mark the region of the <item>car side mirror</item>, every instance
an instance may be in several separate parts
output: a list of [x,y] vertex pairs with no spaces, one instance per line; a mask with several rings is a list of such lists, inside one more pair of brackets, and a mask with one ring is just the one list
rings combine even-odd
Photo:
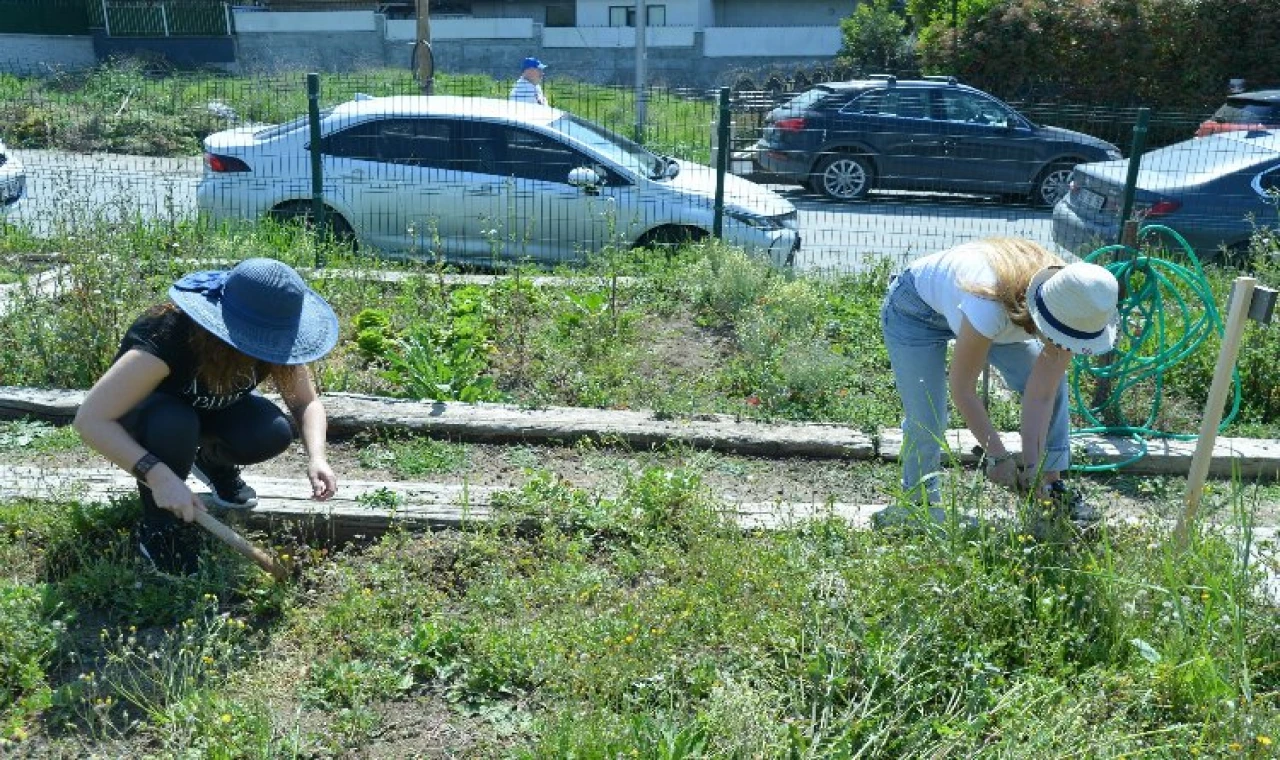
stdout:
[[604,180],[597,171],[589,167],[575,167],[569,172],[567,180],[569,185],[586,189],[589,191],[598,189],[602,185]]

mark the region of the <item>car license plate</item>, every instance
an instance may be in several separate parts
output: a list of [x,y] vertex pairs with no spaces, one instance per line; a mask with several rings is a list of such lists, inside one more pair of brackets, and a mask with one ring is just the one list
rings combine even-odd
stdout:
[[1077,190],[1076,205],[1089,210],[1098,211],[1104,207],[1106,202],[1106,196],[1100,193],[1085,188],[1081,188]]

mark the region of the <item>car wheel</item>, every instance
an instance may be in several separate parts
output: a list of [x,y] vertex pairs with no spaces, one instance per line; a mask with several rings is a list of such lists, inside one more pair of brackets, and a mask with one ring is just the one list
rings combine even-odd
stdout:
[[[281,223],[296,222],[308,229],[312,229],[314,225],[311,202],[295,202],[284,204],[272,210],[271,215],[273,219]],[[330,207],[326,206],[325,223],[327,230],[327,237],[342,245],[349,245],[354,248],[356,244],[354,230],[344,217]]]
[[651,248],[671,253],[683,246],[699,242],[707,237],[707,232],[699,228],[683,226],[663,226],[650,231],[641,237],[635,244],[635,248]]
[[850,201],[864,197],[872,186],[872,171],[869,162],[863,157],[851,154],[836,154],[825,158],[820,162],[814,176],[813,182],[817,189],[829,198],[841,201]]
[[1051,208],[1068,193],[1070,178],[1074,168],[1073,164],[1066,162],[1056,162],[1045,168],[1037,179],[1032,193],[1031,200],[1034,205]]

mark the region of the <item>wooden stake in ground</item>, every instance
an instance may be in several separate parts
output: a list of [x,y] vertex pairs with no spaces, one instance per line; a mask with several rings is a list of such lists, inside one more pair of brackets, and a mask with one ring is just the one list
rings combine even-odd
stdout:
[[1252,302],[1256,279],[1248,277],[1238,277],[1233,284],[1230,299],[1230,308],[1219,355],[1204,411],[1196,448],[1188,476],[1184,510],[1176,525],[1174,533],[1176,544],[1179,548],[1185,546],[1189,529],[1196,516],[1209,468],[1226,397],[1230,389],[1241,338]]
[[286,581],[289,575],[286,569],[282,566],[268,553],[250,542],[232,529],[207,512],[196,512],[195,521],[210,533],[245,557],[249,558],[278,581]]

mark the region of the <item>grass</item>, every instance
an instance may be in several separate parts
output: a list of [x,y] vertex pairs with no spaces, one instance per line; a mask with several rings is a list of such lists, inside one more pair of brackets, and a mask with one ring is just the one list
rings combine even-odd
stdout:
[[[144,306],[163,300],[167,285],[189,270],[221,267],[247,256],[273,256],[305,269],[322,257],[331,269],[397,269],[408,277],[397,284],[363,276],[317,279],[313,284],[336,307],[343,329],[338,348],[316,368],[324,389],[441,400],[504,401],[532,407],[547,405],[650,409],[667,418],[719,412],[744,418],[836,422],[871,432],[898,424],[899,410],[877,324],[879,303],[889,271],[887,265],[844,277],[802,277],[780,272],[736,250],[710,242],[669,258],[640,252],[608,252],[580,267],[556,272],[568,279],[565,287],[534,287],[531,276],[546,272],[520,268],[494,286],[452,285],[436,264],[376,262],[340,248],[321,249],[296,228],[268,226],[225,233],[193,225],[104,222],[78,233],[39,238],[17,234],[0,239],[0,263],[15,271],[28,271],[30,259],[59,261],[66,266],[66,285],[50,298],[19,284],[11,292],[12,307],[0,317],[0,384],[85,389],[104,371],[114,354],[120,333]],[[1146,419],[1152,398],[1160,400],[1152,426],[1169,433],[1194,434],[1212,374],[1218,339],[1212,338],[1159,382],[1135,387],[1129,395],[1133,419]],[[1275,371],[1280,338],[1256,324],[1248,329],[1238,363],[1243,391],[1234,429],[1259,437],[1276,437],[1280,407]],[[1214,267],[1205,274],[1214,297],[1223,304],[1236,271]],[[1006,429],[1017,428],[1016,405],[995,398],[992,416]],[[1267,256],[1255,268],[1262,282],[1280,280],[1280,267]],[[616,278],[635,275],[641,281],[618,288]]]
[[[1274,757],[1280,734],[1280,623],[1256,565],[1240,561],[1251,547],[1274,564],[1276,547],[1250,531],[1259,502],[1273,499],[1275,487],[1214,482],[1204,510],[1243,530],[1197,533],[1184,552],[1172,548],[1163,522],[1119,523],[1087,541],[1059,529],[1035,538],[1019,519],[978,533],[856,531],[839,519],[821,519],[766,533],[738,529],[706,482],[713,475],[750,478],[752,465],[688,451],[679,465],[659,466],[583,444],[584,466],[607,475],[608,489],[578,487],[540,466],[537,450],[513,446],[506,459],[524,479],[495,500],[495,520],[466,532],[393,533],[375,542],[337,547],[300,544],[285,530],[263,540],[301,569],[297,583],[275,584],[237,557],[212,546],[199,575],[182,579],[158,577],[138,564],[129,534],[139,503],[0,501],[0,752],[57,756],[332,757],[378,752],[401,756],[649,758],[1056,757]],[[888,268],[833,280],[775,272],[740,252],[710,243],[665,258],[615,252],[565,274],[565,288],[536,288],[523,268],[492,287],[451,285],[432,264],[398,265],[410,277],[393,285],[371,277],[313,279],[341,316],[341,344],[316,370],[325,389],[438,399],[650,409],[667,418],[720,412],[745,418],[838,422],[869,431],[896,425],[899,413],[877,325]],[[0,269],[22,282],[36,260],[64,263],[68,280],[53,298],[19,288],[0,322],[0,384],[85,389],[109,364],[122,328],[184,272],[256,255],[358,270],[392,267],[335,248],[319,250],[297,229],[269,226],[230,234],[182,224],[105,223],[82,232],[37,239],[18,230],[0,238]],[[44,116],[11,123],[50,133],[65,113],[160,109],[144,72],[107,70],[80,84],[0,79],[2,109],[37,102]],[[385,434],[369,439],[361,462],[409,478],[465,472],[473,463],[467,445]],[[1240,363],[1246,393],[1236,429],[1275,437],[1275,336],[1251,327]],[[1212,366],[1197,360],[1169,377],[1163,425],[1193,433]],[[215,91],[206,80],[170,100],[176,114],[215,93],[259,119],[301,107],[280,94],[297,83],[281,78],[281,89]],[[0,451],[60,452],[77,445],[66,429],[25,422],[0,424]],[[1096,481],[1168,513],[1185,488],[1181,480],[1118,475]],[[954,500],[967,511],[989,512],[985,495],[958,477]],[[626,122],[628,105],[622,96],[588,116]],[[996,399],[992,415],[1007,430],[1017,425],[1014,405]],[[1215,269],[1208,278],[1220,304],[1235,272]],[[98,134],[67,120],[88,144],[120,126],[98,118]],[[342,86],[398,88],[396,76]],[[1256,266],[1264,283],[1280,274],[1265,256]],[[369,495],[370,506],[394,506],[390,490]],[[638,285],[611,286],[622,275],[642,275]],[[460,79],[451,88],[494,86]]]
[[[23,77],[0,73],[0,138],[14,148],[52,148],[80,152],[109,152],[160,156],[199,155],[201,140],[209,134],[233,125],[209,107],[213,102],[231,107],[245,122],[278,124],[308,113],[305,71],[237,77],[207,72],[153,74],[142,62],[121,59],[85,71],[62,72],[50,77]],[[710,157],[710,135],[716,104],[707,100],[691,100],[664,90],[654,90],[646,101],[647,117],[646,144],[660,152],[706,163]],[[625,89],[554,79],[545,84],[551,103],[629,136],[634,132],[635,112],[634,93]],[[321,104],[324,108],[350,99],[358,93],[380,96],[421,94],[408,69],[371,69],[355,73],[321,73]],[[511,83],[484,76],[440,74],[435,80],[435,94],[507,98]]]
[[[1175,554],[1156,525],[1119,528],[1092,541],[1038,542],[1017,529],[966,535],[858,532],[834,518],[768,533],[744,532],[727,523],[694,469],[634,472],[616,497],[583,491],[539,473],[500,499],[496,521],[466,533],[390,534],[374,544],[329,550],[293,546],[304,569],[297,585],[275,586],[234,558],[215,551],[198,576],[177,580],[150,576],[135,563],[123,533],[137,505],[0,504],[1,625],[0,712],[6,749],[72,754],[149,752],[160,756],[323,757],[373,750],[386,740],[389,714],[423,734],[455,737],[434,746],[398,745],[407,754],[495,757],[1061,757],[1179,756],[1268,757],[1280,732],[1280,628],[1273,608],[1222,535],[1198,535],[1186,553]],[[1226,496],[1243,515],[1244,490]]]

